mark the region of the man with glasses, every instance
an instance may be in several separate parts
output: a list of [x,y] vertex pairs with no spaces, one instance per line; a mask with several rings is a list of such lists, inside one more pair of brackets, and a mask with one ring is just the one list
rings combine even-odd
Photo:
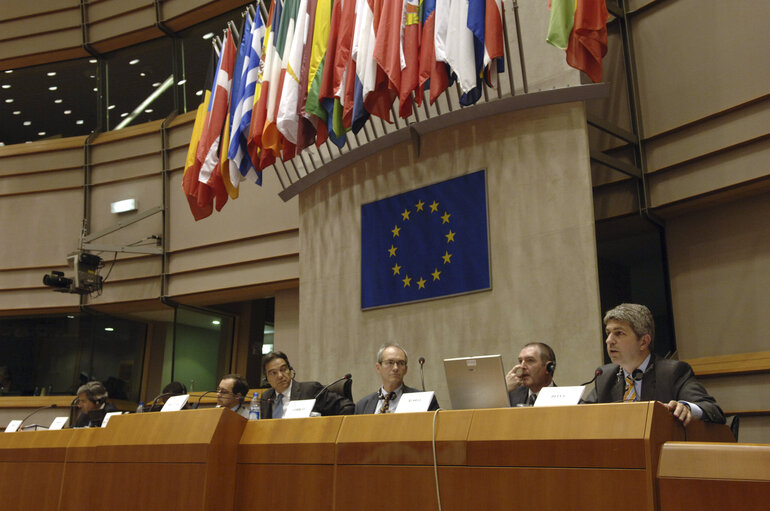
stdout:
[[[378,351],[375,367],[382,380],[382,385],[379,390],[361,399],[356,405],[356,414],[391,413],[395,411],[402,395],[406,393],[419,392],[419,390],[406,386],[403,381],[408,369],[408,356],[404,348],[396,343],[383,345]],[[431,411],[440,408],[434,395],[429,407]]]
[[230,408],[231,410],[248,419],[249,411],[248,407],[244,406],[244,400],[248,393],[249,389],[248,383],[240,374],[228,374],[222,377],[216,390],[217,394],[217,406]]
[[324,416],[353,414],[355,406],[352,401],[327,389],[321,392],[325,387],[317,381],[301,382],[294,380],[295,372],[290,363],[286,354],[279,351],[274,351],[263,356],[262,363],[262,369],[271,388],[263,393],[260,400],[261,419],[282,418],[290,402],[296,400],[317,399],[312,411]]

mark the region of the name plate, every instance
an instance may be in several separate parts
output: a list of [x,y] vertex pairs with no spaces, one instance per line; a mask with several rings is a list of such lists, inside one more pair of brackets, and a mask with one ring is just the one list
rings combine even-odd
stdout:
[[535,407],[544,406],[562,406],[577,405],[586,386],[566,386],[562,387],[542,387],[534,404]]
[[16,432],[21,424],[23,420],[11,420],[6,427],[5,432],[7,433]]
[[164,404],[160,412],[178,411],[182,409],[186,404],[189,398],[189,394],[184,394],[182,395],[177,395],[169,397]]
[[427,391],[425,392],[403,393],[400,398],[397,408],[393,413],[399,413],[422,412],[428,411],[429,407],[434,395],[434,391]]
[[109,421],[112,417],[117,415],[121,415],[122,414],[121,410],[116,412],[110,412],[106,414],[102,422],[101,426],[102,428],[106,427]]
[[66,416],[59,416],[54,419],[49,428],[49,430],[61,430],[68,420],[70,418]]
[[283,418],[301,418],[310,417],[313,408],[315,404],[316,399],[310,399],[306,400],[294,400],[290,401],[284,412]]

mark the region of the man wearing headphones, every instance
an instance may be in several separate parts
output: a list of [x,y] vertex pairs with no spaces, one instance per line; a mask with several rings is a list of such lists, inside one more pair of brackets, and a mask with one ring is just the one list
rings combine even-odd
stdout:
[[506,374],[506,380],[511,406],[529,406],[533,405],[541,388],[548,386],[554,386],[553,375],[556,365],[556,359],[554,351],[545,343],[536,342],[525,345],[520,351],[517,364]]
[[217,406],[230,408],[231,410],[248,419],[249,409],[244,404],[244,400],[248,393],[249,389],[248,383],[240,374],[227,374],[222,377],[216,390],[217,394]]
[[345,415],[354,413],[355,405],[352,401],[340,395],[330,391],[318,382],[301,382],[294,380],[295,372],[290,363],[286,354],[279,351],[275,351],[262,356],[262,369],[271,388],[263,393],[260,400],[260,408],[261,418],[266,419],[283,417],[290,401],[297,400],[316,399],[312,412],[319,412],[322,416],[333,415]]
[[102,383],[98,381],[90,381],[80,386],[77,391],[77,406],[82,411],[74,426],[75,428],[90,427],[99,427],[107,413],[119,411],[115,406],[107,402],[108,392]]
[[685,427],[693,419],[725,424],[725,415],[715,400],[696,379],[690,366],[686,362],[665,359],[652,353],[654,337],[654,320],[651,312],[645,305],[625,303],[617,306],[605,314],[606,349],[612,363],[602,366],[594,388],[584,402],[589,403],[605,403],[656,400],[663,403]]

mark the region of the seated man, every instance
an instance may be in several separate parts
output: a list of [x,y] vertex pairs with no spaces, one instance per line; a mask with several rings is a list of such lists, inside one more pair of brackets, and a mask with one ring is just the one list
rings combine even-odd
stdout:
[[354,413],[354,403],[348,399],[327,389],[319,395],[324,386],[317,381],[299,382],[294,380],[294,370],[289,363],[287,355],[279,351],[274,351],[263,356],[262,367],[264,373],[271,388],[262,393],[260,400],[260,413],[262,419],[282,418],[290,401],[295,400],[317,399],[312,412],[317,412],[324,416],[331,415],[345,415]]
[[551,347],[544,343],[536,342],[525,345],[520,352],[518,358],[518,364],[509,371],[506,376],[506,381],[511,406],[530,406],[534,404],[538,394],[543,387],[554,386],[553,375],[556,365],[556,359],[555,354]]
[[654,322],[651,312],[646,306],[637,304],[622,304],[605,313],[606,348],[612,363],[601,367],[602,373],[597,379],[595,387],[586,399],[586,403],[598,403],[657,400],[661,402],[686,426],[693,418],[716,423],[725,423],[725,416],[714,399],[696,379],[690,366],[685,362],[661,358],[651,352],[654,339]]
[[216,390],[217,394],[217,407],[226,407],[237,413],[247,419],[248,419],[249,408],[243,404],[249,390],[249,384],[240,374],[227,374],[222,377]]
[[102,383],[98,381],[90,381],[80,386],[77,391],[77,406],[82,411],[74,426],[75,428],[90,427],[97,427],[101,426],[106,413],[119,411],[115,406],[107,402],[108,392]]
[[[399,344],[389,344],[381,346],[378,352],[375,367],[382,380],[382,387],[377,391],[364,397],[356,403],[355,414],[391,413],[395,411],[401,397],[405,393],[419,392],[419,390],[406,386],[403,381],[408,369],[408,357],[406,351]],[[440,407],[434,395],[428,410],[434,411]]]

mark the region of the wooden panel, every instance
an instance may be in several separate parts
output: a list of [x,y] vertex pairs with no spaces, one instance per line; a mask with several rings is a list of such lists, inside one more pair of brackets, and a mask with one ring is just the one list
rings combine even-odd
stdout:
[[[432,445],[434,413],[417,413],[411,414],[362,415],[346,417],[341,429],[337,445],[337,463],[362,465],[375,464],[404,465],[433,465]],[[467,410],[460,411],[440,411],[436,420],[435,436],[438,464],[443,465],[466,465],[466,443],[473,413]]]
[[335,443],[343,421],[348,417],[339,416],[284,420],[272,419],[248,422],[241,438],[238,457],[238,464],[256,463],[269,464],[335,464]]
[[750,511],[767,511],[770,494],[770,482],[728,481],[721,481],[681,479],[661,479],[659,483],[660,489],[660,511],[679,511],[685,509],[716,509]]
[[334,465],[276,465],[238,464],[236,480],[236,492],[234,506],[234,511],[251,511],[256,509],[277,510],[295,510],[332,511],[333,507]]
[[706,376],[732,374],[741,374],[757,372],[766,372],[770,371],[770,351],[762,351],[764,352],[744,353],[718,356],[704,357],[686,360],[691,366],[694,372],[699,376]]

